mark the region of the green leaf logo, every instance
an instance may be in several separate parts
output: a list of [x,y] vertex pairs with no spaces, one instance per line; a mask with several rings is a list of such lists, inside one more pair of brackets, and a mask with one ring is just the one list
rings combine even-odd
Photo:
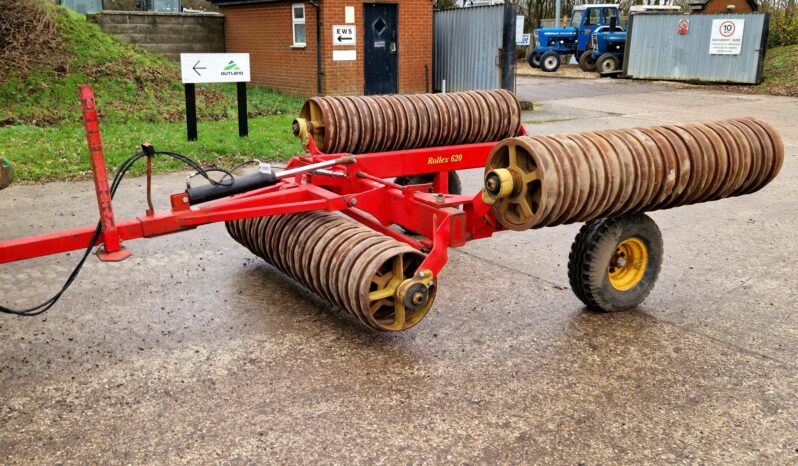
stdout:
[[231,59],[224,69],[226,71],[239,71],[241,70],[239,66],[232,60]]

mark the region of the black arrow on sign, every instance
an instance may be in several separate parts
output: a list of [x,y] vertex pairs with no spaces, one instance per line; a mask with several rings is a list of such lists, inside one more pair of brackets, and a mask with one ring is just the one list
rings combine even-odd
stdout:
[[202,69],[203,70],[208,68],[204,67],[198,67],[200,60],[198,60],[192,68],[197,74],[198,76],[202,76],[201,75],[198,70]]
[[351,37],[347,37],[339,35],[337,39],[338,39],[339,42],[347,41],[352,39]]

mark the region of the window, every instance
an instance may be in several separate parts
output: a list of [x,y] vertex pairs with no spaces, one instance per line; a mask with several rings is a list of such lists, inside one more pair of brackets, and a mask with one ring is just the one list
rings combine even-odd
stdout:
[[587,11],[587,16],[584,23],[585,26],[598,25],[600,20],[600,10],[597,8],[592,8]]
[[293,46],[298,47],[304,47],[306,44],[305,8],[303,3],[297,3],[292,5],[292,17],[293,39]]
[[[573,15],[571,22],[571,26],[575,27],[579,27],[581,24],[582,16],[583,12],[581,11],[575,11],[574,10]],[[559,25],[555,23],[554,27],[558,27]]]
[[611,22],[611,18],[615,17],[615,24],[616,28],[621,25],[618,16],[618,10],[615,8],[604,8],[604,15],[603,24],[609,26]]

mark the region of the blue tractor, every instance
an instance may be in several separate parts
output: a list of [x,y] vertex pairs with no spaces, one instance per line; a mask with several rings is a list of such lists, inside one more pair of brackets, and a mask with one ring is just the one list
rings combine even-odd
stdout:
[[533,67],[539,67],[546,72],[554,72],[559,68],[561,61],[561,55],[572,54],[581,58],[588,50],[590,40],[595,31],[609,28],[610,23],[614,18],[614,24],[618,24],[619,18],[619,4],[591,4],[574,6],[572,18],[568,27],[558,28],[541,28],[534,30],[533,35],[534,46],[528,57],[529,64]]
[[608,74],[619,70],[623,62],[627,33],[620,27],[616,26],[616,18],[612,18],[609,25],[605,28],[599,29],[593,33],[588,44],[587,50],[580,55],[579,62],[580,69],[584,71],[597,71],[601,74]]
[[[584,71],[597,71],[603,75],[619,72],[622,67],[627,35],[623,28],[617,25],[618,18],[610,18],[608,25],[597,28],[591,36],[587,49],[580,55],[579,66]],[[663,5],[639,5],[630,7],[630,15],[651,13],[658,14],[678,14],[681,10],[679,6]]]

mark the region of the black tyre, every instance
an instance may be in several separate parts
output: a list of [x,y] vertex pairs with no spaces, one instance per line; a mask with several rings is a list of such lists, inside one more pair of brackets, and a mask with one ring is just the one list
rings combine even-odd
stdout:
[[596,65],[597,61],[592,57],[592,51],[589,50],[582,53],[578,60],[580,69],[586,72],[592,72],[596,71]]
[[528,62],[531,67],[535,68],[539,68],[540,66],[540,55],[537,54],[533,52],[528,57]]
[[602,74],[611,72],[619,69],[620,65],[618,58],[614,55],[610,53],[605,53],[599,57],[596,63],[596,67],[598,72]]
[[610,312],[632,309],[644,301],[653,288],[658,277],[662,262],[663,246],[661,234],[655,222],[645,214],[635,214],[614,218],[603,218],[586,223],[580,230],[572,246],[569,257],[568,272],[571,287],[576,296],[591,309]]
[[[430,183],[434,181],[434,174],[427,174],[425,175],[418,175],[397,177],[394,181],[396,183],[403,186]],[[448,180],[449,192],[444,194],[454,194],[458,195],[462,194],[462,185],[458,174],[455,170],[448,173]]]
[[540,58],[540,67],[543,71],[550,72],[555,72],[559,68],[561,63],[561,59],[558,53],[554,52],[545,52]]

